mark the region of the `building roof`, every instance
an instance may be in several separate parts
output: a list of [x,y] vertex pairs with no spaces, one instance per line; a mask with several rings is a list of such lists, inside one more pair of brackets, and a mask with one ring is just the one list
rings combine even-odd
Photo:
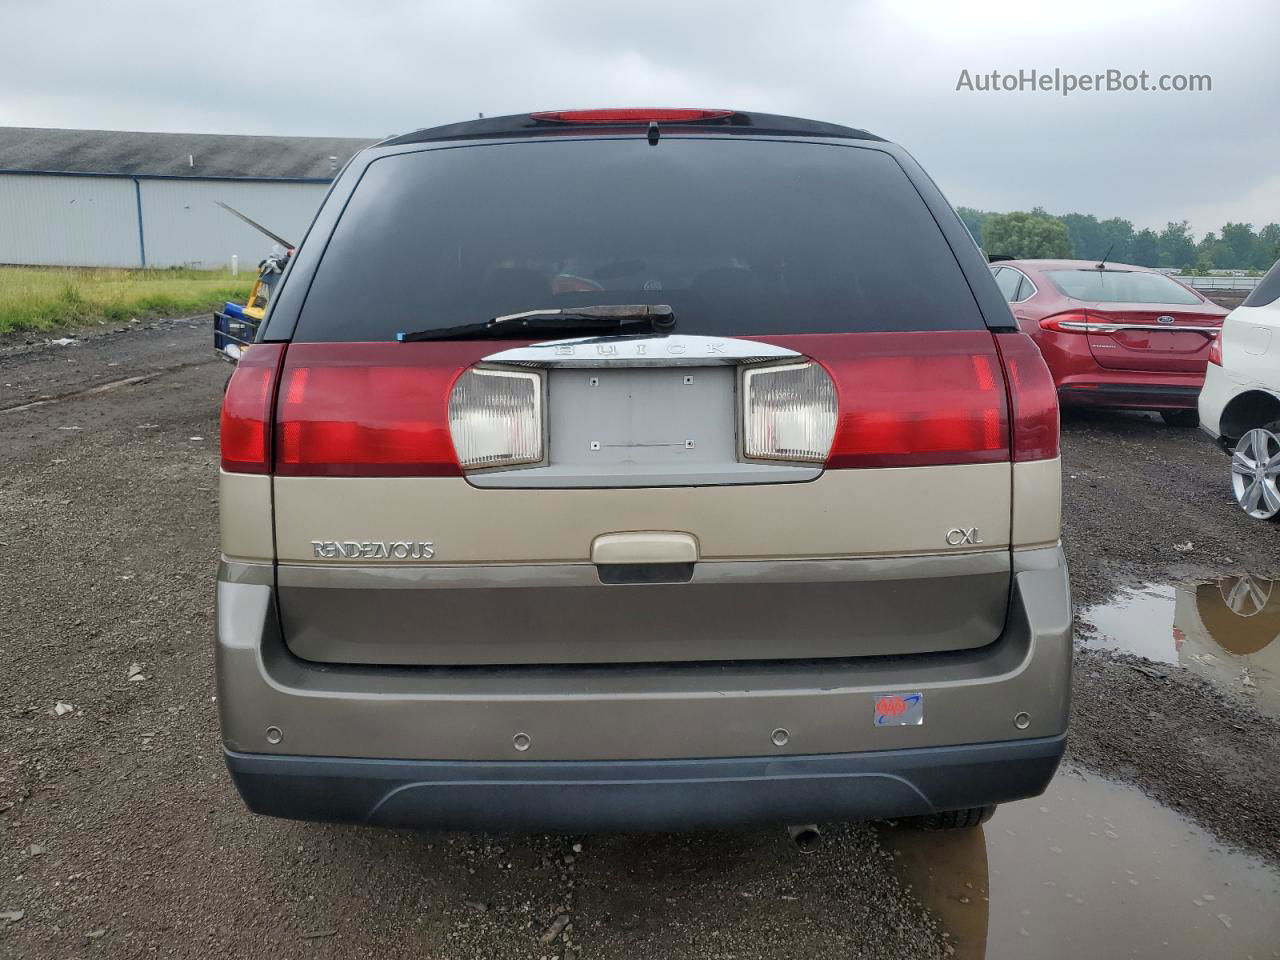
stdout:
[[331,180],[353,154],[377,141],[352,138],[259,136],[110,131],[15,127],[0,127],[0,171],[33,171],[175,177]]

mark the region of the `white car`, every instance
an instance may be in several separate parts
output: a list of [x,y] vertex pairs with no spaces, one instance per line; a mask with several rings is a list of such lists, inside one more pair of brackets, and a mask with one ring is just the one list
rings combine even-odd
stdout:
[[1211,346],[1205,381],[1198,403],[1201,428],[1231,453],[1230,473],[1233,494],[1243,510],[1256,519],[1275,520],[1280,516],[1280,362],[1280,262],[1276,263],[1247,299],[1225,319],[1220,335]]

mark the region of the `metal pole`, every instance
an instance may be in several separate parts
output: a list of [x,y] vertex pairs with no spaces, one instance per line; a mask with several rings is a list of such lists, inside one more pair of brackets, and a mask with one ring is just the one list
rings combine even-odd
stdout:
[[132,177],[135,188],[135,193],[139,246],[140,266],[144,268],[147,266],[143,221],[142,202],[139,177]]

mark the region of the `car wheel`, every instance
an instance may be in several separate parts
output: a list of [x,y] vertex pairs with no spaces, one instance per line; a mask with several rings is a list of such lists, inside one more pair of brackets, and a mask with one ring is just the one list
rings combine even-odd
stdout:
[[1238,504],[1251,518],[1274,521],[1280,514],[1280,488],[1276,485],[1280,477],[1280,421],[1246,432],[1237,443],[1231,456],[1231,478],[1233,493]]
[[1161,411],[1161,416],[1166,424],[1172,427],[1187,428],[1197,427],[1199,423],[1198,411],[1194,410],[1181,409],[1179,410],[1167,410]]
[[928,830],[941,830],[964,829],[975,827],[989,820],[996,811],[996,804],[943,812],[908,819],[903,821],[909,825]]

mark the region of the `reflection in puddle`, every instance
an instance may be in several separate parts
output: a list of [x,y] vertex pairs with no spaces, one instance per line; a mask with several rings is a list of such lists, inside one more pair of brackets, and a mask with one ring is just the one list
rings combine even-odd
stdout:
[[1135,654],[1154,661],[1178,665],[1250,695],[1262,713],[1280,718],[1280,642],[1274,642],[1280,634],[1280,582],[1245,574],[1202,583],[1146,586],[1121,592],[1113,601],[1088,608],[1080,615],[1099,632],[1085,642]]
[[880,832],[883,844],[894,853],[903,880],[938,918],[959,960],[1022,958],[1172,958],[1251,957],[1260,960],[1280,957],[1280,876],[1254,857],[1223,850],[1202,830],[1133,789],[1064,768],[1044,796],[1001,806],[984,828],[940,833],[887,827]]

